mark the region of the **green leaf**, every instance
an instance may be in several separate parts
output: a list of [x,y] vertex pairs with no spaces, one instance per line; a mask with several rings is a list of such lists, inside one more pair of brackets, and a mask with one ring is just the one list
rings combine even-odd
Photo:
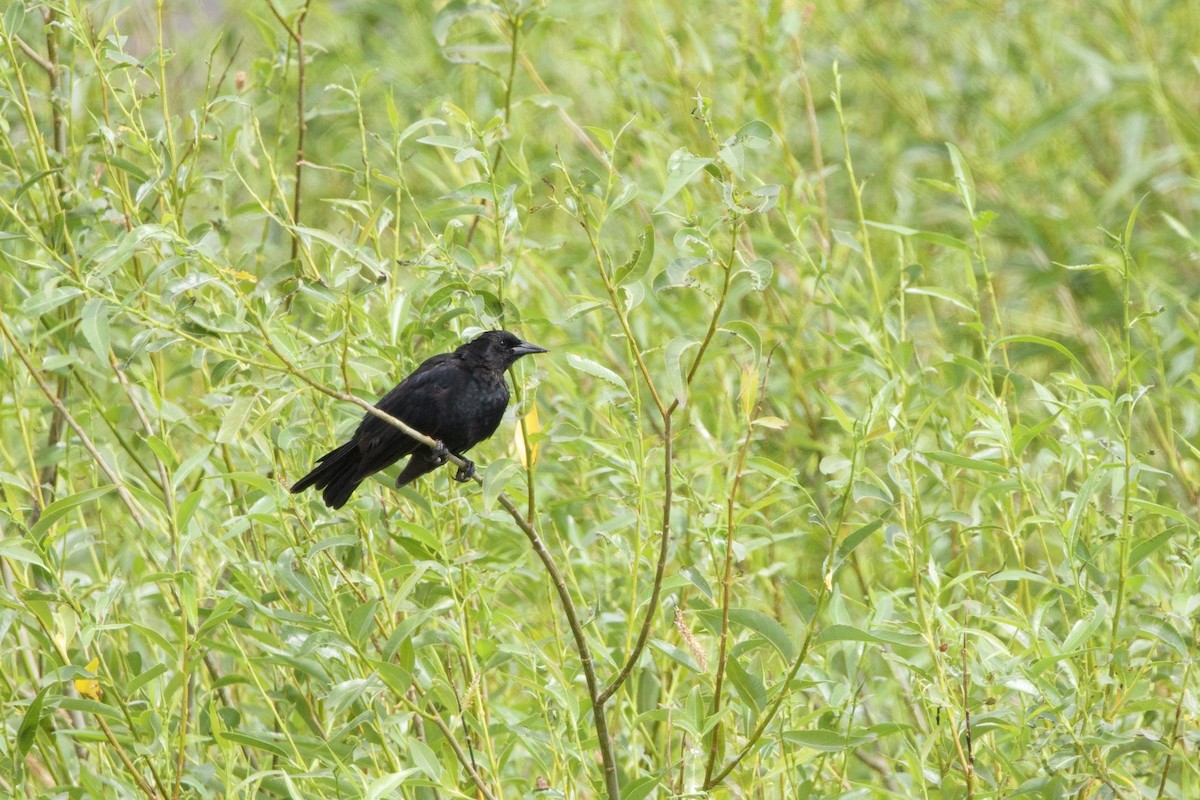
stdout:
[[905,290],[905,294],[927,296],[943,300],[964,310],[970,312],[974,311],[967,301],[951,292],[947,290],[937,287],[929,287],[910,287]]
[[574,354],[567,353],[567,362],[573,368],[612,385],[621,390],[628,396],[630,395],[629,389],[625,381],[616,372],[589,359],[583,358]]
[[777,620],[759,611],[748,609],[730,608],[729,613],[730,621],[753,631],[761,636],[774,647],[785,660],[791,662],[795,656],[794,649],[785,629]]
[[203,621],[194,636],[198,639],[203,639],[208,633],[222,625],[226,621],[238,613],[240,606],[237,598],[230,596],[222,599],[214,606],[205,612]]
[[34,743],[41,721],[45,698],[51,686],[44,686],[35,696],[31,702],[21,720],[16,737],[17,749],[22,759],[27,755]]
[[230,473],[224,473],[213,477],[226,483],[245,484],[259,490],[269,493],[280,487],[279,484],[264,475],[252,472],[234,472]]
[[422,771],[414,767],[377,778],[370,783],[364,796],[364,800],[383,800],[399,796],[396,790],[402,786],[410,783],[413,776],[418,774]]
[[946,141],[945,145],[948,150],[955,179],[955,184],[959,195],[962,199],[970,217],[974,219],[975,215],[974,204],[974,183],[968,165],[960,150],[952,143]]
[[83,291],[75,287],[60,287],[52,282],[29,296],[20,307],[22,312],[27,316],[34,317],[44,314],[82,295]]
[[682,361],[684,353],[691,347],[700,343],[694,336],[682,335],[673,339],[667,344],[664,353],[667,381],[670,395],[678,404],[681,409],[686,407],[687,399],[687,388],[685,376],[685,369]]
[[0,558],[35,565],[46,569],[46,566],[40,555],[25,548],[18,538],[0,539]]
[[310,558],[315,555],[325,550],[340,547],[353,546],[359,543],[360,539],[356,534],[343,534],[324,539],[313,544],[309,547],[306,553],[306,558]]
[[710,585],[702,574],[694,567],[685,567],[679,571],[684,576],[698,589],[711,601],[715,600],[714,593]]
[[80,316],[80,326],[86,340],[93,351],[103,359],[107,360],[109,354],[110,340],[108,318],[108,304],[102,298],[92,298],[85,304]]
[[40,540],[55,522],[64,515],[81,505],[92,502],[112,491],[115,487],[110,485],[91,488],[59,499],[50,504],[42,513],[37,522],[29,531],[29,536],[36,540]]
[[246,435],[245,427],[258,395],[243,395],[235,398],[232,404],[226,412],[215,438],[216,443],[229,444],[237,441]]
[[883,523],[883,519],[877,519],[867,524],[862,526],[844,538],[837,548],[837,559],[840,561],[846,559],[854,549],[864,541],[873,533],[881,527]]
[[845,734],[834,731],[818,729],[806,730],[785,731],[782,735],[784,740],[789,743],[807,748],[825,752],[835,752],[858,747],[874,740],[875,736],[860,734]]
[[989,583],[999,583],[1009,581],[1027,581],[1054,586],[1059,585],[1049,578],[1043,575],[1025,570],[1015,569],[1011,569],[998,572],[988,578]]
[[501,458],[489,464],[483,473],[483,501],[485,509],[490,510],[495,506],[498,497],[505,487],[510,477],[521,469],[521,465],[513,459],[507,458]]
[[443,769],[434,751],[425,743],[414,737],[409,737],[408,744],[415,765],[434,782],[441,783],[443,775]]
[[1023,343],[1034,344],[1050,348],[1061,354],[1079,369],[1082,373],[1087,374],[1082,364],[1070,350],[1060,343],[1044,337],[1032,335],[1014,335],[1001,338],[992,343],[991,349],[994,350],[1008,344],[1017,343]]
[[727,663],[727,671],[734,688],[745,704],[760,713],[767,705],[767,694],[764,682],[760,676],[748,672],[743,666],[740,658],[731,655]]
[[958,468],[983,472],[1006,475],[1010,474],[1010,470],[1002,465],[992,461],[971,458],[944,451],[932,450],[934,451],[923,451],[922,455],[932,460]]
[[176,521],[177,529],[182,531],[186,528],[200,503],[204,499],[204,495],[200,490],[196,490],[189,493],[181,503],[177,506]]
[[651,639],[649,645],[692,672],[699,674],[703,672],[693,658],[687,653],[679,648],[674,646],[669,643],[659,639]]
[[620,796],[622,800],[646,800],[661,783],[662,778],[670,771],[668,767],[650,775],[643,776],[627,782],[620,790]]
[[753,361],[756,365],[762,358],[762,339],[757,327],[743,320],[734,320],[721,325],[720,330],[740,337],[750,345],[754,356]]
[[365,648],[375,627],[375,613],[381,602],[377,599],[370,599],[355,609],[347,619],[348,632],[353,642]]
[[668,175],[662,195],[655,207],[656,212],[684,188],[698,173],[713,163],[713,159],[693,155],[685,149],[678,149],[669,158],[667,164]]
[[1188,516],[1177,508],[1166,506],[1136,497],[1129,498],[1131,505],[1148,512],[1150,516],[1158,515],[1170,519],[1192,531],[1197,530],[1198,525],[1196,520]]
[[796,472],[794,468],[790,468],[761,456],[753,456],[746,461],[749,469],[771,477],[776,480],[786,483],[793,483],[796,479]]
[[1097,604],[1084,619],[1077,620],[1062,644],[1061,649],[1063,653],[1071,653],[1079,650],[1108,619],[1109,609],[1103,598],[1094,594]]
[[454,25],[463,19],[473,16],[488,17],[495,15],[503,16],[503,10],[497,5],[491,3],[477,2],[466,2],[466,0],[452,0],[437,13],[432,24],[432,31],[434,38],[438,45],[444,47],[447,43],[450,31]]
[[266,734],[254,734],[230,730],[224,732],[223,736],[226,740],[239,745],[267,752],[284,759],[290,759],[291,752],[271,739],[280,737],[270,737]]
[[123,688],[123,694],[127,697],[133,697],[144,686],[151,681],[169,671],[165,664],[156,664],[135,677],[126,684]]
[[823,629],[814,640],[817,645],[845,641],[856,641],[884,645],[907,646],[916,646],[920,644],[920,640],[917,636],[881,631],[869,631],[845,624],[836,624]]
[[1052,415],[1032,426],[1014,425],[1013,447],[1014,453],[1018,458],[1023,455],[1029,444],[1051,426],[1062,412],[1062,408]]
[[1172,527],[1156,535],[1137,544],[1129,553],[1128,566],[1133,568],[1160,547],[1165,544],[1174,536],[1182,531],[1181,525]]
[[752,290],[762,291],[769,287],[774,273],[773,263],[764,258],[754,258],[746,262],[744,267],[739,270],[739,274],[744,273],[750,276]]
[[639,238],[637,247],[626,262],[616,272],[613,279],[614,284],[619,285],[627,280],[638,281],[646,273],[653,259],[655,246],[654,227],[648,224]]

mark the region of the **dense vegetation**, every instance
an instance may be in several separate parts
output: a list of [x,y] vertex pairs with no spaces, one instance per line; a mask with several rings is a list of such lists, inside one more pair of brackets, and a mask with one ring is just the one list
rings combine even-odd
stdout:
[[[0,24],[0,708],[0,794],[46,798],[971,797],[1187,798],[1200,796],[1198,508],[1200,504],[1200,125],[1196,109],[1200,9],[1195,2],[1013,3],[510,3],[263,0],[242,4],[8,0]],[[351,430],[368,405],[424,358],[500,326],[552,350],[513,369],[514,415],[474,453],[482,482],[457,485],[449,467],[397,492],[382,474],[337,513],[286,488]]]

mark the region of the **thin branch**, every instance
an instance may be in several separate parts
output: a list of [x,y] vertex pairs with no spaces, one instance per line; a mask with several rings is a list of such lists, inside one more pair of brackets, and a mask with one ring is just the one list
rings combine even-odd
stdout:
[[[515,80],[516,63],[519,51],[519,38],[522,25],[522,17],[509,15],[508,19],[511,31],[510,60],[508,78],[505,85],[505,98],[503,115],[504,125],[508,126],[511,115],[513,85]],[[493,194],[493,206],[498,207],[496,200],[496,172],[503,159],[505,152],[502,136],[496,143],[496,148],[489,171],[489,181],[491,185]],[[477,228],[482,218],[482,213],[476,213],[473,218],[464,242],[464,246],[469,247],[474,237]],[[503,246],[498,238],[497,246]]]
[[444,738],[450,745],[460,763],[464,768],[485,800],[497,800],[497,799],[473,765],[473,759],[468,759],[461,746],[455,738],[452,731],[436,709],[425,712],[425,716],[429,719],[442,731]]
[[974,757],[973,752],[969,696],[970,674],[968,669],[967,650],[967,637],[964,631],[961,654],[962,670],[962,698],[964,714],[964,723],[966,750],[966,760],[964,764],[964,768],[966,783],[966,796],[969,800],[974,797]]
[[[175,494],[167,467],[155,451],[151,448],[163,494],[164,505],[167,511],[167,521],[171,536],[170,546],[172,566],[180,570],[178,546],[179,531],[177,526],[178,518]],[[117,377],[147,437],[151,437],[156,435],[153,425],[137,397],[127,375],[110,349],[108,356],[110,365]]]
[[101,714],[97,713],[94,716],[110,745],[115,751],[123,764],[136,783],[139,789],[151,800],[159,800],[159,795],[138,771],[136,767]]
[[6,339],[46,397],[65,421],[75,432],[82,444],[111,482],[130,513],[134,521],[139,527],[146,528],[147,524],[134,499],[115,470],[107,463],[95,445],[82,427],[69,412],[61,399],[50,387],[39,371],[34,367],[27,354],[18,342],[6,322],[4,313],[0,313],[0,331]]
[[830,249],[831,237],[829,226],[829,212],[824,162],[823,158],[818,120],[804,56],[803,35],[807,30],[812,8],[811,4],[805,8],[801,30],[791,37],[798,67],[797,74],[804,97],[806,114],[813,157],[813,169],[816,179],[817,198],[821,211],[816,224],[822,250],[828,254]]
[[[727,516],[726,526],[725,559],[722,581],[722,594],[721,607],[722,613],[718,657],[714,685],[711,716],[716,716],[721,710],[722,694],[729,649],[729,627],[733,561],[733,545],[736,526],[736,501],[743,477],[747,457],[754,434],[754,424],[761,412],[765,399],[772,350],[768,357],[758,388],[758,397],[754,408],[747,421],[746,430],[738,455],[733,480],[727,498],[726,508]],[[719,753],[722,724],[718,721],[712,731],[708,758],[705,770],[705,783],[711,779]]]
[[12,39],[25,54],[41,68],[49,74],[54,75],[56,72],[55,66],[48,60],[35,50],[18,35],[13,34]]
[[[600,696],[601,701],[606,701],[615,693],[632,672],[647,642],[659,601],[669,549],[670,535],[670,516],[673,491],[673,414],[681,404],[678,397],[664,410],[652,384],[649,386],[662,415],[664,427],[664,492],[659,554],[651,594],[637,639],[618,674]],[[721,292],[715,307],[707,330],[685,379],[685,392],[689,390],[704,355],[712,341],[719,326],[719,319],[727,299],[733,271],[732,267],[736,254],[739,220],[734,218],[731,233],[731,243]],[[613,290],[609,295],[617,314],[624,321],[623,313]],[[607,287],[612,284],[602,266],[601,274]],[[631,337],[630,341],[636,352],[636,344]],[[650,377],[644,374],[648,383]]]
[[[307,0],[297,15],[294,28],[290,26],[271,0],[266,0],[268,6],[297,48],[297,95],[296,99],[297,119],[297,137],[292,210],[292,220],[294,225],[299,225],[302,200],[302,176],[304,161],[304,148],[306,128],[304,93],[306,80],[303,30],[303,26],[312,1]],[[297,259],[299,252],[299,234],[293,230],[291,260]]]
[[668,555],[673,473],[673,444],[672,415],[664,417],[664,496],[662,514],[662,529],[660,533],[660,551],[647,610],[636,641],[618,674],[598,697],[601,702],[607,701],[620,687],[629,676],[637,662],[647,642],[655,613],[657,609]]
[[[44,58],[18,36],[13,37],[23,52],[47,73],[49,85],[47,96],[51,112],[53,145],[59,159],[66,158],[66,124],[60,100],[60,77],[58,65],[58,43],[54,27],[55,11],[48,5],[43,11],[43,21],[48,55]],[[38,485],[33,493],[36,499],[34,519],[40,516],[41,510],[53,500],[54,487],[57,482],[58,462],[53,460],[38,472]],[[53,449],[62,439],[64,424],[63,414],[55,407],[47,432],[46,450]],[[62,203],[67,189],[62,169],[53,169],[54,179],[58,194],[58,218],[62,226],[65,242],[70,240],[65,228],[65,211]],[[69,386],[66,375],[59,375],[55,393],[60,398],[66,396]],[[48,492],[43,494],[41,486],[48,486]]]
[[187,741],[191,719],[192,677],[189,673],[189,646],[186,640],[187,630],[185,625],[184,632],[185,639],[183,649],[180,673],[183,677],[181,683],[181,701],[177,757],[175,775],[172,791],[172,800],[180,800],[184,770],[186,765]]
[[[764,713],[760,715],[758,722],[740,751],[718,771],[704,781],[703,790],[708,791],[723,781],[758,744],[760,738],[778,713],[789,693],[789,687],[806,660],[813,643],[817,629],[817,621],[832,590],[833,565],[840,539],[838,534],[846,520],[852,492],[848,487],[843,495],[837,520],[828,528],[831,532],[829,548],[826,560],[829,566],[825,579],[821,582],[815,600],[807,631],[799,653],[779,687],[778,694]],[[850,473],[847,486],[854,486],[859,462],[861,438],[856,443],[851,455]]]
[[[510,514],[527,537],[549,574],[560,599],[579,654],[588,689],[600,747],[606,787],[610,800],[619,800],[620,792],[617,779],[615,758],[604,712],[604,701],[601,697],[592,656],[572,598],[563,576],[541,538],[531,523],[523,517],[509,498],[501,492],[497,500]],[[482,483],[482,479],[476,476],[476,480]]]

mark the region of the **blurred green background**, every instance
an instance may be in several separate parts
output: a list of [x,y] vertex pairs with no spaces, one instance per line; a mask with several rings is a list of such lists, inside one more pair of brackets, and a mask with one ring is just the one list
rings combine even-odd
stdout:
[[[1200,3],[712,3],[56,2],[7,1],[0,16],[0,639],[0,794],[35,797],[627,797],[1192,797],[1200,793],[1196,652],[1200,261]],[[516,365],[512,412],[494,439],[472,450],[484,482],[459,486],[445,469],[397,492],[383,473],[337,513],[286,488],[354,428],[364,409],[426,357],[501,326],[553,351]]]

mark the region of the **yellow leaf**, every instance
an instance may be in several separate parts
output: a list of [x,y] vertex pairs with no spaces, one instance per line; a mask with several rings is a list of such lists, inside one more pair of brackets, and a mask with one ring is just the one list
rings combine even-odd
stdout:
[[[100,701],[102,694],[101,684],[97,678],[78,678],[73,681],[74,687],[79,694],[87,699]],[[98,672],[100,662],[98,657],[91,660],[84,669],[94,674]]]
[[526,416],[520,421],[516,427],[513,444],[513,449],[519,462],[528,470],[532,464],[536,463],[540,446],[540,442],[533,442],[527,446],[526,433],[531,435],[539,433],[541,429],[536,405],[533,405]]

